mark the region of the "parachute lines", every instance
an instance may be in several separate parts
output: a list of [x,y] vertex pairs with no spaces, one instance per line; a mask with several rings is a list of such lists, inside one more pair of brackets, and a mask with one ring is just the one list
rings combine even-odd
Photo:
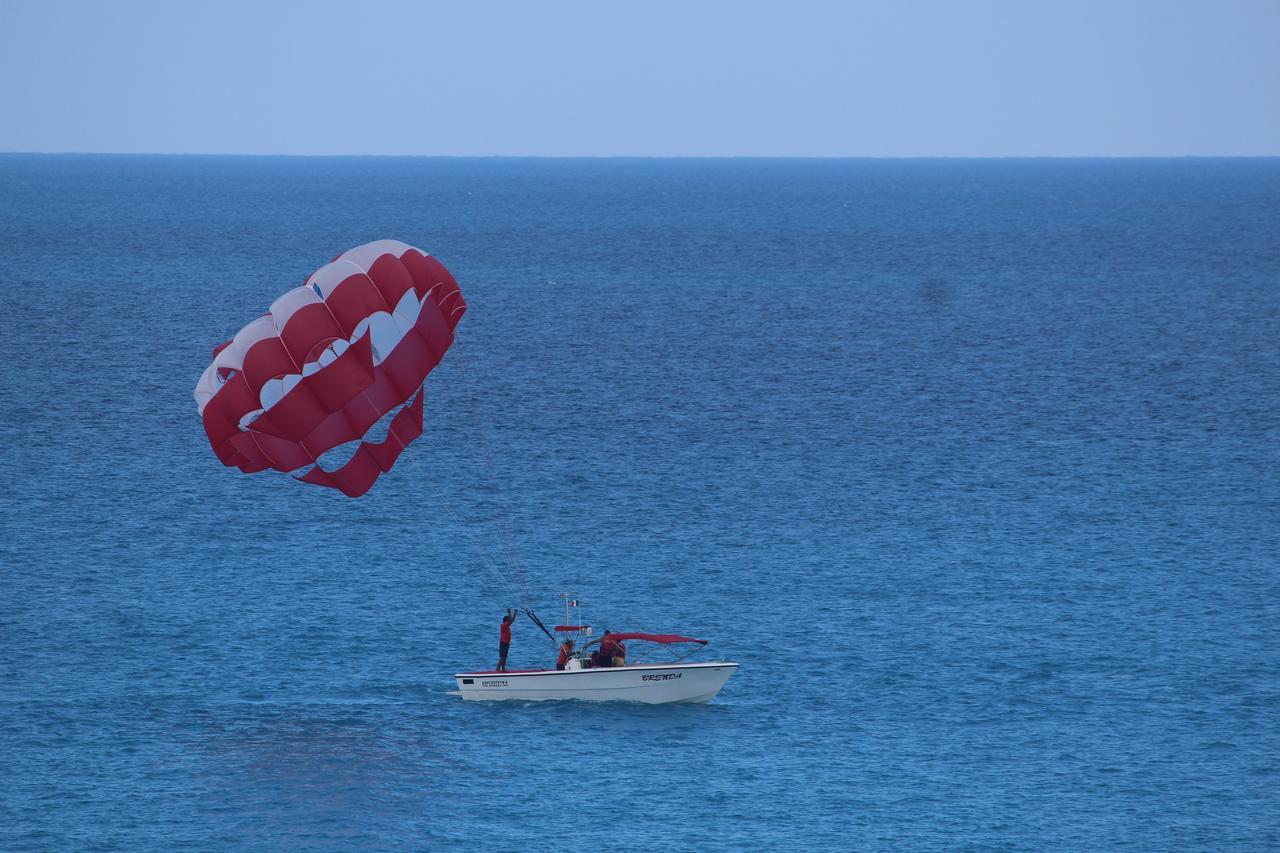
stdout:
[[527,610],[531,607],[531,596],[511,525],[509,505],[494,465],[487,437],[487,432],[479,415],[474,393],[466,365],[467,359],[465,347],[458,347],[459,354],[457,361],[462,378],[463,394],[477,434],[488,481],[498,496],[499,516],[503,546],[514,577],[523,608]]

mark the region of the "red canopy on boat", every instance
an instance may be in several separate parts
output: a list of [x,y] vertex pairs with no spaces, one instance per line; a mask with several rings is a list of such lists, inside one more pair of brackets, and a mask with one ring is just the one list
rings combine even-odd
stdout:
[[[710,641],[671,634],[629,633],[609,633],[608,638],[620,642],[630,640],[638,640],[664,644],[693,643],[705,645]],[[601,636],[587,645],[591,645],[605,638]]]

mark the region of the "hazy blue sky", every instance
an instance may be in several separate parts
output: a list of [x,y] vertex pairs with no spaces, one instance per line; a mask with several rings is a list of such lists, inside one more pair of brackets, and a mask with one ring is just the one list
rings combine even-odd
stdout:
[[1280,154],[1280,0],[1205,2],[784,2],[555,2],[483,3],[67,2],[0,0],[0,151],[189,152],[331,154],[912,156]]

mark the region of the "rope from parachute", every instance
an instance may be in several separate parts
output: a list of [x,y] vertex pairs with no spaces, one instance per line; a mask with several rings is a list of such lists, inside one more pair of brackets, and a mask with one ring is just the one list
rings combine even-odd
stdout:
[[[459,531],[467,541],[481,564],[496,582],[496,589],[506,592],[516,586],[515,579],[509,572],[502,558],[491,553],[490,548],[477,537],[472,530],[472,525],[464,521],[449,498],[437,502],[437,506],[443,506],[453,523],[453,528]],[[417,473],[421,473],[426,467],[417,456],[406,455],[407,464]]]
[[485,470],[484,475],[487,483],[498,496],[498,517],[501,533],[501,545],[506,557],[507,571],[503,569],[501,560],[494,559],[456,512],[450,502],[445,502],[445,506],[456,526],[470,541],[482,563],[503,585],[513,585],[520,599],[519,611],[525,613],[552,643],[560,642],[532,609],[532,599],[512,528],[510,506],[497,473],[484,424],[480,416],[466,364],[466,348],[455,344],[454,349],[458,354],[456,360],[462,380],[463,390],[462,396],[477,435]]
[[456,342],[454,347],[460,356],[456,359],[464,388],[463,396],[478,437],[488,483],[498,495],[499,522],[504,550],[521,604],[521,608],[554,640],[554,638],[530,611],[532,600],[522,562],[520,558],[510,519],[511,515],[508,501],[497,474],[487,437],[487,432],[480,417],[467,367],[466,347],[458,346]]

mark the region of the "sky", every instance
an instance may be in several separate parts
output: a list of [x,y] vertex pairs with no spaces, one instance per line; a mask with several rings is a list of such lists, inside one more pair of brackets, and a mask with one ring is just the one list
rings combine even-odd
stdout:
[[646,0],[633,2],[268,2],[91,2],[0,0],[0,151],[360,155],[920,157],[1280,155],[1280,0],[1197,2],[1129,0],[987,0],[863,2]]

